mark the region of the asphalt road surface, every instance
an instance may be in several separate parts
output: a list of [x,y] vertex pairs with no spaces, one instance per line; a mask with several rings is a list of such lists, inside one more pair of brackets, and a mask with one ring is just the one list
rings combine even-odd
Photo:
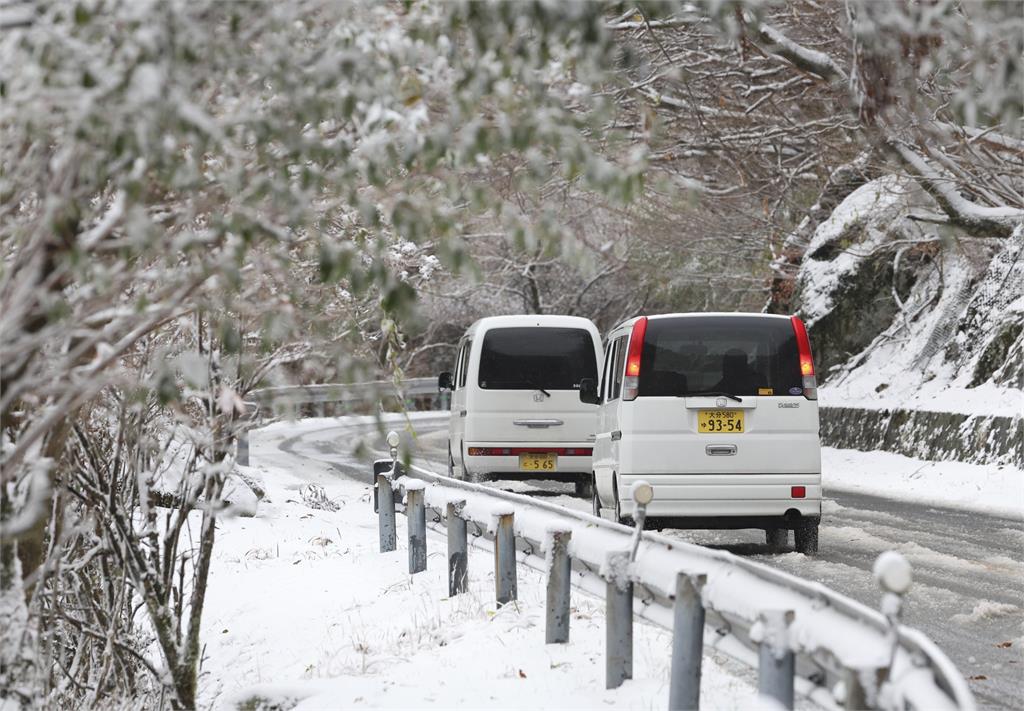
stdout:
[[[826,585],[870,606],[877,606],[881,596],[870,572],[875,558],[885,550],[900,550],[914,566],[914,585],[906,600],[904,622],[927,633],[967,677],[980,707],[1024,710],[1024,525],[1012,519],[843,492],[826,492],[818,555],[810,557],[791,551],[774,555],[768,551],[762,531],[688,531],[667,529],[662,533],[702,545],[724,549]],[[331,462],[340,474],[370,482],[369,457],[351,453],[359,438],[378,454],[385,448],[377,426],[336,424],[285,439],[278,446],[293,455]],[[414,421],[417,436],[403,435],[413,452],[414,463],[441,473],[445,472],[447,415]],[[547,481],[496,481],[489,486],[545,498],[556,503],[590,511],[590,501],[574,497],[572,484]]]

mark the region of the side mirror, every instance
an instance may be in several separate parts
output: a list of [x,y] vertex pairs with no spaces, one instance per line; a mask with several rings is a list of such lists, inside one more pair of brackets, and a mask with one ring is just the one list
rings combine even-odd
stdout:
[[580,381],[579,396],[580,401],[589,404],[599,404],[600,400],[598,393],[597,382],[594,378],[585,378]]
[[440,374],[438,380],[438,390],[453,390],[453,376],[451,372],[444,371]]

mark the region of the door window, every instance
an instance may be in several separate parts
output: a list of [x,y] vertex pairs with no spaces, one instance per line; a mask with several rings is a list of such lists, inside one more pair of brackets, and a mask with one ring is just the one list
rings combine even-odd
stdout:
[[460,353],[459,362],[459,371],[457,375],[457,388],[461,389],[465,387],[467,375],[469,355],[471,348],[471,341],[466,341],[464,344]]
[[607,345],[604,360],[604,367],[600,387],[600,393],[602,401],[606,402],[610,400],[611,383],[610,376],[614,354],[615,341],[609,341]]
[[613,366],[612,379],[612,389],[610,399],[614,400],[620,397],[622,386],[628,336],[625,335],[616,340],[616,352]]

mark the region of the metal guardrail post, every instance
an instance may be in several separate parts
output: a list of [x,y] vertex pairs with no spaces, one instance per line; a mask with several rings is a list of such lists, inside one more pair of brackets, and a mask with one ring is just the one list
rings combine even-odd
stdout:
[[879,689],[888,680],[889,668],[879,668],[857,669],[848,668],[843,671],[842,679],[845,690],[842,707],[848,711],[860,711],[876,707]]
[[761,612],[759,621],[764,630],[764,638],[760,641],[759,656],[759,694],[773,699],[786,709],[794,709],[794,699],[795,655],[788,642],[788,628],[794,617],[793,611],[772,610]]
[[466,592],[468,576],[468,552],[467,529],[466,521],[462,517],[462,512],[466,504],[465,499],[454,502],[448,502],[446,508],[448,551],[448,593],[450,597]]
[[396,538],[395,500],[390,475],[379,471],[376,475],[376,484],[375,489],[379,519],[379,531],[380,553],[395,551],[397,547]]
[[684,711],[699,708],[701,670],[703,650],[703,636],[705,621],[705,612],[701,596],[701,591],[706,582],[707,576],[703,574],[694,575],[680,572],[677,576],[674,606],[674,621],[669,701],[669,711]]
[[423,486],[422,482],[415,480],[406,484],[406,513],[408,525],[408,551],[409,573],[414,574],[426,570],[426,521]]
[[567,550],[572,534],[570,530],[550,530],[548,562],[546,621],[546,643],[566,643],[569,639],[570,615],[571,560]]
[[618,688],[624,680],[633,678],[633,584],[630,578],[630,566],[635,561],[642,537],[646,514],[646,508],[653,498],[653,487],[645,480],[638,480],[631,486],[630,495],[635,505],[633,515],[635,527],[629,550],[611,553],[607,557],[606,592],[606,689]]
[[618,688],[627,679],[631,679],[633,670],[633,584],[627,579],[625,569],[628,564],[629,556],[628,552],[615,552],[608,555],[608,566],[611,573],[607,576],[606,591],[606,689]]
[[237,464],[244,466],[249,466],[249,430],[247,426],[237,435],[237,443],[236,460]]
[[514,515],[512,511],[497,514],[497,527],[494,541],[496,600],[498,606],[502,606],[517,599],[517,582],[516,559],[514,537]]

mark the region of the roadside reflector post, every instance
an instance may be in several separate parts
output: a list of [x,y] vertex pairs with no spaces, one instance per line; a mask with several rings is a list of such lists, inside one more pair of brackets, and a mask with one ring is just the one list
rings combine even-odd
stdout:
[[548,569],[546,619],[546,643],[566,643],[569,639],[570,615],[571,562],[568,547],[572,534],[570,530],[558,529],[550,529],[547,556]]
[[[888,639],[890,650],[888,667],[877,669],[874,680],[868,681],[863,672],[847,682],[847,697],[853,703],[860,703],[862,695],[868,704],[875,705],[879,688],[887,680],[899,646],[899,626],[901,622],[904,604],[904,597],[913,585],[913,572],[911,564],[900,552],[890,550],[882,553],[877,557],[872,570],[874,578],[883,592],[881,603],[881,611],[885,617],[888,627]],[[850,681],[859,682],[851,685]]]
[[424,487],[423,482],[417,480],[407,481],[406,486],[406,512],[408,527],[408,551],[409,573],[413,574],[424,571],[426,567],[426,521],[424,499]]
[[462,512],[466,504],[466,500],[448,501],[446,508],[446,519],[448,546],[448,593],[450,597],[466,592],[467,588],[468,568],[468,548],[466,520],[462,516]]
[[788,640],[788,629],[794,618],[794,611],[786,610],[762,611],[759,617],[760,630],[759,649],[759,694],[773,699],[786,709],[794,709],[794,690],[795,656]]
[[606,578],[606,689],[618,688],[627,679],[631,679],[633,670],[633,585],[629,578],[630,553],[626,550],[608,554]]
[[703,649],[703,635],[705,623],[705,611],[700,593],[706,583],[706,575],[680,572],[677,576],[674,604],[674,621],[670,680],[669,711],[683,711],[699,708],[701,670]]
[[514,532],[514,515],[512,511],[495,513],[497,520],[494,545],[496,600],[498,606],[502,606],[517,599],[517,577]]

